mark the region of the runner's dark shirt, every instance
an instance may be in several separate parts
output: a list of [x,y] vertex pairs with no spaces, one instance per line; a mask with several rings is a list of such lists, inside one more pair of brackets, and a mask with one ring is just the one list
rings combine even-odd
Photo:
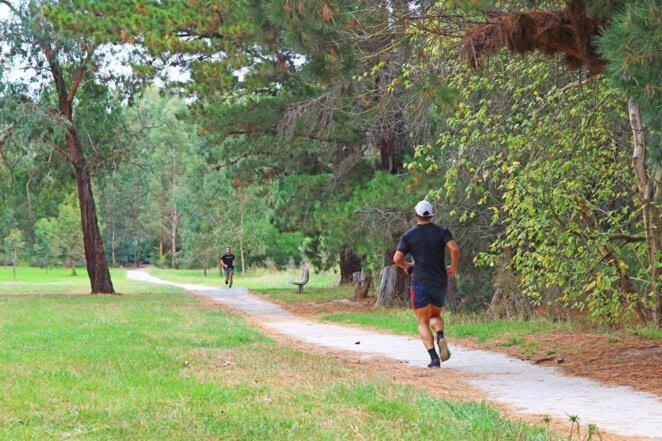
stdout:
[[419,285],[425,285],[443,288],[447,288],[447,275],[445,261],[445,250],[446,246],[453,238],[449,230],[433,223],[419,224],[406,231],[401,237],[397,250],[402,252],[406,255],[411,254],[415,264],[412,277],[412,284]]
[[234,268],[233,263],[235,256],[232,254],[226,254],[228,253],[224,254],[221,257],[222,262],[228,267],[226,268]]

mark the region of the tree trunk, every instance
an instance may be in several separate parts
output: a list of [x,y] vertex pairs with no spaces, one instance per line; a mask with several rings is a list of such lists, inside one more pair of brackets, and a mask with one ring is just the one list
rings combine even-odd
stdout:
[[164,249],[163,238],[161,235],[159,238],[159,256],[161,260],[163,259],[164,255]]
[[110,242],[111,250],[111,262],[114,267],[116,264],[115,242],[115,232],[114,223],[111,229],[111,244]]
[[174,270],[176,267],[176,261],[177,253],[176,249],[177,241],[177,231],[178,217],[177,208],[174,206],[171,219],[171,266]]
[[32,237],[34,238],[34,227],[36,222],[34,214],[32,200],[31,196],[30,187],[33,176],[31,174],[27,181],[25,186],[26,192],[26,199],[28,210],[28,216],[30,220],[30,223],[32,227],[33,235]]
[[242,198],[240,205],[240,229],[239,233],[240,247],[241,273],[243,278],[245,276],[245,272],[244,249],[244,219],[245,203]]
[[383,268],[381,272],[381,278],[378,296],[375,306],[390,307],[404,307],[410,304],[409,284],[410,279],[403,270],[394,265],[390,265]]
[[662,246],[661,241],[660,214],[657,205],[660,189],[654,177],[650,179],[647,172],[645,160],[646,144],[643,126],[641,122],[639,109],[631,96],[628,100],[629,119],[633,135],[633,147],[632,163],[642,204],[642,210],[649,264],[649,285],[648,290],[653,300],[653,322],[659,326],[662,322],[662,301],[659,287],[657,258],[659,250]]
[[[627,271],[627,267],[622,264],[615,251],[610,247],[604,244],[599,244],[598,249],[604,261],[613,268],[618,280],[618,287],[621,293],[621,301],[623,305],[630,306],[632,294],[638,293]],[[598,231],[599,227],[598,221],[591,215],[588,202],[581,197],[577,197],[577,202],[580,208],[580,213],[588,227]],[[631,305],[637,317],[640,322],[645,322],[646,318],[641,300],[637,298]]]
[[137,239],[136,246],[135,262],[135,266],[137,269],[140,265],[141,256],[141,252],[140,239]]
[[496,288],[494,294],[486,311],[486,314],[492,321],[501,317],[501,305],[503,298],[503,290],[500,288]]
[[362,267],[361,259],[357,256],[351,248],[346,247],[341,250],[339,254],[340,268],[340,273],[341,277],[340,282],[341,285],[349,284],[353,282],[353,274],[361,271]]
[[355,299],[362,299],[366,298],[370,289],[372,282],[372,276],[369,275],[362,271],[353,273],[353,280],[355,288]]
[[92,293],[114,293],[113,287],[98,222],[90,175],[86,163],[79,138],[73,125],[69,125],[66,131],[66,139],[70,154],[70,159],[73,166],[76,180],[82,225],[87,272],[90,280]]
[[17,249],[14,247],[12,250],[12,254],[13,274],[13,281],[15,282],[17,278],[16,278],[17,258]]
[[381,167],[381,171],[382,170],[392,174],[396,173],[397,168],[396,167],[395,160],[396,144],[394,138],[391,137],[382,141],[379,146]]
[[116,200],[117,202],[116,194],[115,175],[114,171],[111,175],[110,198],[110,204],[111,209],[107,211],[106,215],[108,224],[110,229],[110,239],[111,261],[112,266],[117,266],[116,255]]

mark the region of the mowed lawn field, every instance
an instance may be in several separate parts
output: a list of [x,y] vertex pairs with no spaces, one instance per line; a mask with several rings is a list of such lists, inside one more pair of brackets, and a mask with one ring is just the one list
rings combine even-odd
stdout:
[[87,279],[83,270],[74,278],[65,270],[46,271],[19,267],[19,283],[11,282],[10,268],[0,268],[0,440],[46,439],[143,440],[160,439],[203,440],[210,439],[349,439],[548,440],[549,434],[541,428],[503,418],[493,407],[484,403],[451,401],[434,397],[421,390],[397,384],[382,375],[282,345],[253,330],[241,317],[204,306],[201,301],[174,288],[144,284],[127,280],[123,270],[113,271],[114,284],[122,296],[85,295]]

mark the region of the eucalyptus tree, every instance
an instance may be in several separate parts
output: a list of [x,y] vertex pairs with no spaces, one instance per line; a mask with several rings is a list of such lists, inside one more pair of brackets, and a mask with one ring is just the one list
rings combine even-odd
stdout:
[[[76,182],[88,276],[90,280],[92,293],[114,293],[98,222],[91,175],[86,151],[81,140],[84,129],[78,122],[78,116],[75,111],[78,105],[77,97],[85,83],[94,81],[94,72],[105,56],[99,49],[99,44],[93,37],[76,35],[56,26],[47,14],[48,8],[57,2],[33,1],[16,3],[8,1],[1,1],[11,12],[10,16],[0,24],[6,49],[2,54],[4,66],[13,66],[14,70],[25,69],[29,74],[30,94],[39,98],[33,102],[32,112],[48,120],[54,129],[52,138],[54,147],[71,165]],[[51,102],[47,97],[52,90],[56,98]]]
[[16,272],[17,264],[20,252],[24,249],[25,245],[23,234],[20,229],[14,228],[10,232],[3,240],[3,246],[5,254],[12,265],[13,280],[16,281]]

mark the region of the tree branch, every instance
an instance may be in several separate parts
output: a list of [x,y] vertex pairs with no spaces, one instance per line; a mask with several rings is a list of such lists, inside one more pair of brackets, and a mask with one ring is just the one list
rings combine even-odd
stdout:
[[627,243],[637,242],[641,242],[646,240],[646,236],[636,236],[624,234],[612,234],[607,236],[610,241],[616,241],[621,240]]
[[88,64],[90,61],[96,49],[95,45],[94,47],[90,48],[80,69],[77,74],[70,90],[68,94],[66,99],[66,103],[70,106],[81,83],[85,73],[86,73]]

